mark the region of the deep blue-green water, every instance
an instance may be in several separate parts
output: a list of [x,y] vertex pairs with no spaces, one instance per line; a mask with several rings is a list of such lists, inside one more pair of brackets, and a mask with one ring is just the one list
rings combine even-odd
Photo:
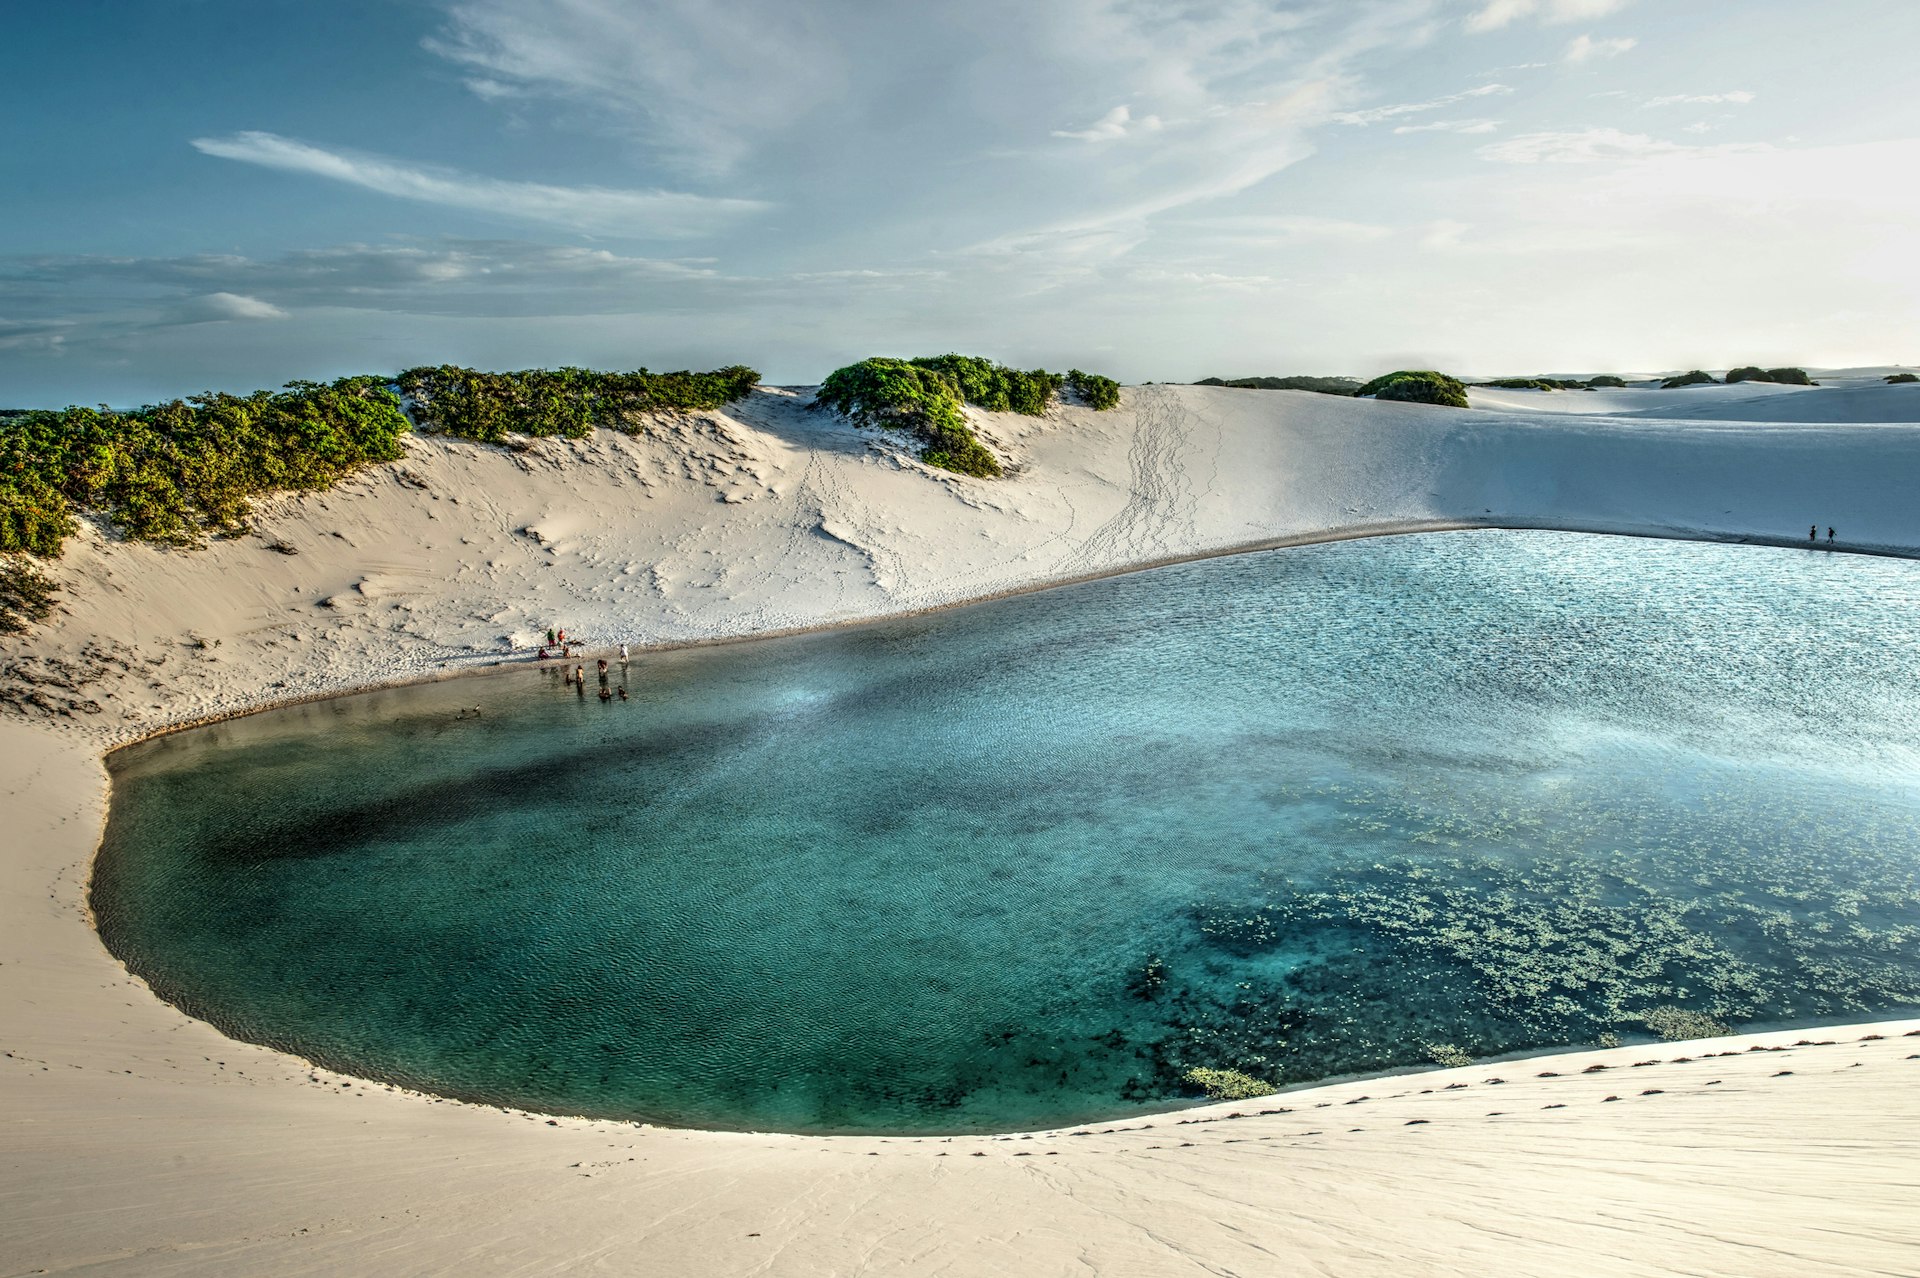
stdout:
[[603,704],[534,669],[286,709],[152,741],[113,756],[114,801],[92,895],[103,938],[164,997],[232,1033],[364,1075],[500,1105],[718,1127],[860,1132],[1010,1129],[1114,1116],[1198,1096],[1189,1069],[1232,1069],[1276,1084],[1421,1062],[1695,1028],[1895,1012],[1920,1000],[1920,564],[1848,556],[1539,533],[1482,532],[1351,542],[1194,563],[915,619],[790,639],[647,656],[611,673],[632,699]]

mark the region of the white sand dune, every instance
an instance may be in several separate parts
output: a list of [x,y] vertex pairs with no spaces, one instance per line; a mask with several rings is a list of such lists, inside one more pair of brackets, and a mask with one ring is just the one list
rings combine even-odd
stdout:
[[[1920,554],[1920,427],[1871,416],[1920,389],[1859,385],[1517,395],[1469,413],[1295,393],[1136,387],[1116,412],[980,419],[1015,473],[992,483],[931,473],[886,442],[804,408],[806,394],[766,389],[731,410],[665,422],[652,436],[541,443],[524,454],[434,438],[331,493],[266,503],[255,536],[179,553],[83,534],[60,563],[62,612],[29,641],[6,646],[0,724],[0,1119],[0,1273],[319,1274],[609,1271],[658,1273],[1767,1274],[1910,1273],[1920,1269],[1920,1048],[1917,1023],[1730,1039],[1354,1083],[1093,1134],[919,1141],[722,1135],[509,1114],[364,1086],[222,1036],[159,1002],[105,953],[87,923],[83,894],[107,796],[101,749],[161,727],[277,700],[520,660],[553,623],[596,645],[684,642],[903,612],[1224,549],[1399,530],[1502,524],[1802,544],[1809,523],[1834,524],[1848,548]],[[1739,408],[1739,420],[1631,419],[1634,394]],[[1778,403],[1809,422],[1755,424]]]
[[1776,423],[1859,424],[1920,422],[1920,384],[1888,385],[1884,379],[1891,373],[1920,371],[1893,367],[1817,373],[1817,388],[1750,382],[1727,385],[1698,385],[1667,390],[1656,386],[1599,389],[1591,391],[1511,391],[1473,387],[1468,397],[1476,409],[1639,419]]

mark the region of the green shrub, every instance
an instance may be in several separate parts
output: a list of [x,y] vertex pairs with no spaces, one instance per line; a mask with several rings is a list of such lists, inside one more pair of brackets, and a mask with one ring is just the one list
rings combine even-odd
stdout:
[[1292,375],[1277,377],[1268,376],[1233,379],[1208,378],[1200,381],[1196,385],[1269,390],[1293,390],[1341,396],[1352,396],[1360,389],[1361,383],[1352,378]]
[[1728,385],[1750,381],[1778,384],[1806,386],[1817,385],[1803,369],[1793,368],[1762,369],[1756,366],[1744,366],[1729,371],[1725,380]]
[[1899,373],[1885,377],[1886,384],[1909,384],[1920,383],[1920,376],[1912,373]]
[[702,373],[687,371],[653,374],[643,368],[630,372],[602,372],[572,367],[496,373],[445,365],[410,369],[399,375],[398,384],[413,402],[415,418],[425,428],[491,443],[503,442],[509,434],[545,437],[583,438],[598,426],[635,433],[644,414],[673,410],[700,411],[716,409],[747,395],[759,381],[756,371],[739,365]]
[[1096,374],[1086,373],[1078,369],[1070,369],[1066,376],[1067,384],[1086,406],[1096,411],[1105,411],[1115,408],[1119,401],[1119,383],[1113,379]]
[[1402,370],[1376,378],[1359,388],[1355,395],[1383,400],[1430,404],[1462,408],[1469,407],[1465,385],[1453,377],[1430,370]]
[[1480,384],[1487,387],[1499,389],[1553,391],[1562,388],[1558,383],[1543,379],[1506,378]]
[[241,528],[250,513],[249,497],[264,492],[326,488],[361,465],[398,458],[408,424],[395,395],[379,377],[353,377],[326,384],[295,382],[278,392],[259,391],[247,397],[210,393],[124,414],[76,407],[0,419],[0,551],[57,556],[77,509],[102,511],[129,538],[192,545],[209,529],[231,531]]
[[907,359],[876,357],[833,371],[817,390],[815,403],[848,415],[857,425],[893,427],[913,434],[922,444],[921,459],[931,466],[980,477],[995,477],[1004,473],[1000,461],[973,435],[962,408],[969,403],[988,411],[1011,411],[1033,416],[1042,415],[1064,384],[1070,383],[1090,406],[1103,410],[1118,404],[1118,384],[1109,379],[1075,370],[1066,376],[1041,370],[1018,371],[978,357],[948,355]]
[[1685,374],[1666,379],[1662,384],[1664,389],[1675,389],[1693,385],[1718,384],[1718,380],[1702,370],[1694,370]]
[[951,354],[940,356],[915,358],[908,363],[943,374],[957,389],[961,399],[987,411],[1015,412],[1031,416],[1043,415],[1065,382],[1064,376],[1041,370],[1021,371],[995,364],[988,359]]
[[1197,1067],[1187,1070],[1185,1077],[1188,1082],[1202,1090],[1211,1100],[1230,1101],[1250,1099],[1272,1094],[1276,1089],[1269,1083],[1236,1070]]
[[1589,389],[1610,388],[1625,388],[1628,384],[1625,379],[1614,375],[1599,375],[1588,380],[1587,385]]
[[53,596],[58,590],[24,554],[0,555],[0,635],[23,633],[30,624],[42,621],[51,613]]
[[871,358],[834,371],[818,388],[815,402],[847,415],[858,425],[904,429],[921,441],[921,459],[933,466],[979,477],[994,477],[1004,473],[999,461],[973,434],[962,411],[960,389],[947,373],[912,361],[888,358]]

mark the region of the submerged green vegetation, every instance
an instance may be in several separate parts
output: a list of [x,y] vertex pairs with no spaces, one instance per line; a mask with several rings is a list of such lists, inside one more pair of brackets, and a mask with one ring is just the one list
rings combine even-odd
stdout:
[[872,357],[834,371],[820,386],[814,402],[850,417],[857,425],[902,429],[921,443],[921,460],[931,466],[977,477],[997,477],[1005,472],[1000,460],[978,439],[967,422],[963,406],[969,404],[986,411],[1042,415],[1067,385],[1090,407],[1102,411],[1117,406],[1119,386],[1114,380],[1075,369],[1064,375],[1040,369],[1019,371],[982,358],[951,354],[910,359]]
[[705,372],[683,371],[655,374],[643,368],[628,372],[604,372],[572,367],[496,373],[445,365],[410,369],[399,375],[398,384],[412,402],[415,418],[423,428],[492,443],[504,442],[510,434],[543,437],[585,438],[596,428],[609,428],[632,434],[641,429],[646,415],[665,411],[711,411],[746,396],[759,381],[758,372],[741,365]]

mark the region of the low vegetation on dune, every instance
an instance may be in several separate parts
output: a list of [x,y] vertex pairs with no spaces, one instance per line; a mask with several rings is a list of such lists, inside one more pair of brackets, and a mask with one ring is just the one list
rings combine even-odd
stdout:
[[501,443],[511,434],[541,437],[585,438],[597,427],[635,433],[648,413],[713,410],[746,396],[759,381],[758,372],[740,365],[706,372],[602,372],[574,367],[495,373],[445,365],[410,369],[399,375],[398,385],[408,397],[421,427],[486,442]]
[[1726,376],[1726,384],[1735,384],[1747,381],[1790,385],[1809,386],[1817,385],[1803,369],[1793,368],[1762,369],[1756,366],[1746,366],[1733,369]]
[[1675,389],[1695,385],[1718,384],[1718,380],[1710,374],[1700,370],[1694,370],[1684,374],[1668,378],[1662,384],[1663,389]]
[[1504,378],[1482,383],[1474,383],[1478,387],[1501,389],[1550,391],[1565,390],[1592,390],[1604,387],[1626,387],[1625,379],[1610,375],[1603,375],[1590,379],[1522,378]]
[[1920,376],[1912,373],[1899,373],[1888,376],[1884,379],[1887,384],[1909,384],[1920,383]]
[[1353,378],[1298,375],[1276,377],[1266,376],[1231,379],[1205,378],[1194,385],[1267,390],[1294,390],[1341,396],[1354,396],[1363,384]]
[[177,545],[194,545],[209,533],[233,533],[246,528],[252,498],[261,494],[326,489],[363,465],[399,459],[410,421],[400,395],[409,397],[420,428],[501,443],[509,434],[581,437],[598,425],[633,432],[650,412],[713,409],[749,393],[759,376],[739,365],[705,373],[600,373],[576,368],[501,373],[444,366],[409,370],[395,379],[382,375],[345,377],[330,383],[301,382],[244,396],[213,392],[127,412],[77,407],[0,413],[0,553],[57,557],[80,512],[102,513],[126,538]]
[[1119,386],[1111,379],[1075,370],[1063,375],[1041,370],[1015,370],[978,357],[948,355],[910,359],[875,357],[833,371],[817,390],[815,403],[849,416],[857,425],[901,429],[921,443],[921,459],[931,466],[977,477],[997,477],[1005,472],[1000,460],[977,438],[967,421],[963,406],[969,404],[984,410],[1042,415],[1067,385],[1090,407],[1103,411],[1118,405]]
[[325,489],[362,465],[399,458],[408,421],[384,377],[349,377],[327,384],[300,382],[246,396],[210,393],[125,413],[79,407],[28,413],[0,420],[0,551],[58,556],[79,511],[101,512],[129,539],[193,545],[208,531],[234,531],[246,525],[252,496],[270,492]]
[[1376,378],[1360,387],[1355,393],[1361,397],[1371,397],[1381,400],[1428,404],[1464,408],[1469,407],[1465,383],[1448,375],[1430,370],[1401,370]]
[[1106,411],[1118,406],[1120,384],[1114,379],[1072,368],[1066,375],[1068,386],[1084,405],[1096,411]]

